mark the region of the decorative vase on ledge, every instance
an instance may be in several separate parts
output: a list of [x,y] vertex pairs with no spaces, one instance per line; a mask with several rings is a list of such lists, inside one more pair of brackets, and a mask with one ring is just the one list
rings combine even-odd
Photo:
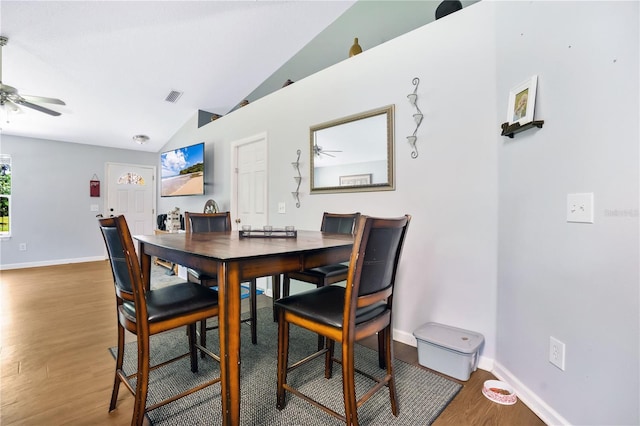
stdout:
[[350,57],[354,56],[362,52],[362,48],[361,47],[358,43],[358,38],[356,38],[354,39],[354,43],[351,47],[349,51],[349,57]]

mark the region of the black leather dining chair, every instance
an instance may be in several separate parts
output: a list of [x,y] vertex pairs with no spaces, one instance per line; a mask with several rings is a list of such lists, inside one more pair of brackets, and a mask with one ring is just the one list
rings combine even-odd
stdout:
[[[134,396],[134,404],[132,425],[142,425],[147,412],[186,396],[220,381],[220,377],[213,378],[203,384],[151,405],[147,406],[147,399],[150,371],[160,368],[170,363],[189,356],[191,361],[191,372],[198,372],[198,363],[197,350],[219,361],[219,357],[196,343],[196,322],[219,315],[218,294],[197,284],[186,282],[157,289],[147,289],[142,277],[142,273],[132,238],[124,216],[99,219],[99,225],[107,248],[114,280],[118,325],[115,375],[109,410],[113,411],[116,407],[119,389],[121,382]],[[159,333],[177,328],[187,326],[189,347],[189,352],[153,366],[150,365],[150,336]],[[123,368],[125,337],[125,330],[135,334],[137,339],[137,371],[130,375],[124,373]]]
[[[290,280],[292,279],[315,285],[317,287],[325,286],[340,282],[345,281],[347,277],[348,265],[342,263],[325,265],[297,272],[291,272],[283,275],[282,288],[282,293],[277,292],[274,296],[274,301],[281,297],[289,296],[290,292]],[[360,212],[345,214],[324,212],[320,231],[330,233],[353,234],[357,221],[360,216]],[[322,348],[324,344],[323,336],[319,336],[318,341],[318,349]],[[274,307],[274,320],[276,316],[276,311]]]
[[[226,232],[232,230],[231,220],[229,212],[210,213],[197,213],[185,212],[185,230],[187,233],[212,232]],[[252,344],[257,344],[257,326],[256,322],[257,310],[257,306],[256,279],[249,280],[249,302],[250,310],[249,317],[241,319],[241,322],[249,323],[251,328],[251,336]],[[197,270],[192,268],[187,268],[188,281],[195,282],[207,287],[213,287],[217,286],[217,275],[204,274]],[[206,347],[206,333],[208,330],[217,329],[218,325],[212,326],[207,326],[206,321],[202,321],[200,325],[200,344]]]
[[[277,408],[283,410],[286,404],[286,392],[292,393],[350,425],[358,425],[357,410],[374,392],[388,386],[392,413],[397,416],[398,412],[393,364],[392,314],[394,290],[397,270],[405,237],[411,217],[407,215],[403,217],[390,219],[361,216],[358,223],[348,271],[346,287],[331,285],[281,298],[275,302],[278,314]],[[344,415],[311,398],[287,382],[288,372],[322,355],[325,356],[325,378],[331,378],[333,362],[342,363]],[[385,375],[378,379],[364,372],[364,375],[375,380],[376,384],[357,401],[355,387],[355,373],[362,373],[355,368],[355,342],[378,333],[380,365],[384,365]],[[297,343],[289,341],[289,330],[291,323],[324,336],[327,340],[326,347],[289,366],[289,345]],[[334,358],[335,341],[341,344],[341,359]]]

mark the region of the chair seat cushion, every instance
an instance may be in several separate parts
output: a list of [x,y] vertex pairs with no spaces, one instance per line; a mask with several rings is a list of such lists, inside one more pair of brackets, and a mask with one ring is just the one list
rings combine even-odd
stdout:
[[333,264],[305,270],[299,273],[290,273],[291,276],[298,274],[304,275],[308,275],[320,278],[327,278],[345,274],[348,272],[348,265],[340,264]]
[[[284,309],[311,320],[338,328],[342,329],[345,297],[346,290],[343,286],[330,285],[285,297],[275,301],[275,306],[279,309]],[[387,304],[383,302],[379,302],[369,306],[358,309],[356,313],[356,325],[370,320],[382,314],[388,309]]]
[[[218,304],[218,292],[209,288],[198,284],[185,282],[150,291],[145,294],[147,304],[148,318],[149,322],[154,322],[161,321],[176,317],[190,312],[213,307]],[[123,305],[123,312],[128,316],[130,320],[135,321],[135,308],[133,302],[125,302]]]

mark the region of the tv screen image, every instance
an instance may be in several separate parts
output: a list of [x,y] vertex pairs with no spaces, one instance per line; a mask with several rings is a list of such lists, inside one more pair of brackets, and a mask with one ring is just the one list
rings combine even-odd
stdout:
[[161,153],[161,197],[196,195],[204,195],[204,143],[200,143]]

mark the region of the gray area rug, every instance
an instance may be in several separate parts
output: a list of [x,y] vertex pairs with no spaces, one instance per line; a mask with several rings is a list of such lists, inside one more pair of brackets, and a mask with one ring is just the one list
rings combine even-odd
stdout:
[[[342,425],[339,421],[297,397],[287,393],[287,405],[283,411],[276,410],[277,326],[273,321],[271,308],[258,309],[258,345],[251,345],[249,326],[242,326],[241,363],[241,425],[299,425],[309,426]],[[360,425],[405,425],[410,426],[431,424],[461,389],[461,385],[423,369],[395,360],[394,364],[399,408],[399,417],[392,416],[388,390],[380,390],[358,410]],[[150,412],[149,417],[154,425],[221,425],[221,408],[220,385],[216,384],[201,391]],[[199,360],[199,373],[191,373],[188,358],[151,372],[148,401],[148,405],[219,374],[219,365],[208,358]],[[288,382],[339,412],[344,413],[340,364],[334,364],[333,379],[324,379],[324,363],[321,357],[289,373]],[[151,341],[152,365],[187,351],[187,338],[184,328],[152,336]],[[292,325],[290,337],[290,364],[313,352],[317,345],[317,335]],[[376,376],[380,375],[376,351],[357,345],[356,358],[357,367]],[[137,360],[136,343],[126,344],[124,368],[127,375],[135,371]],[[372,383],[370,379],[356,374],[357,395],[362,395]],[[217,329],[208,333],[209,346],[214,352],[219,353]],[[121,385],[121,397],[129,392]],[[336,354],[341,353],[337,343]]]
[[181,282],[185,281],[182,279],[171,270],[162,266],[156,265],[152,262],[151,270],[151,274],[150,278],[153,288],[159,288],[175,284]]

